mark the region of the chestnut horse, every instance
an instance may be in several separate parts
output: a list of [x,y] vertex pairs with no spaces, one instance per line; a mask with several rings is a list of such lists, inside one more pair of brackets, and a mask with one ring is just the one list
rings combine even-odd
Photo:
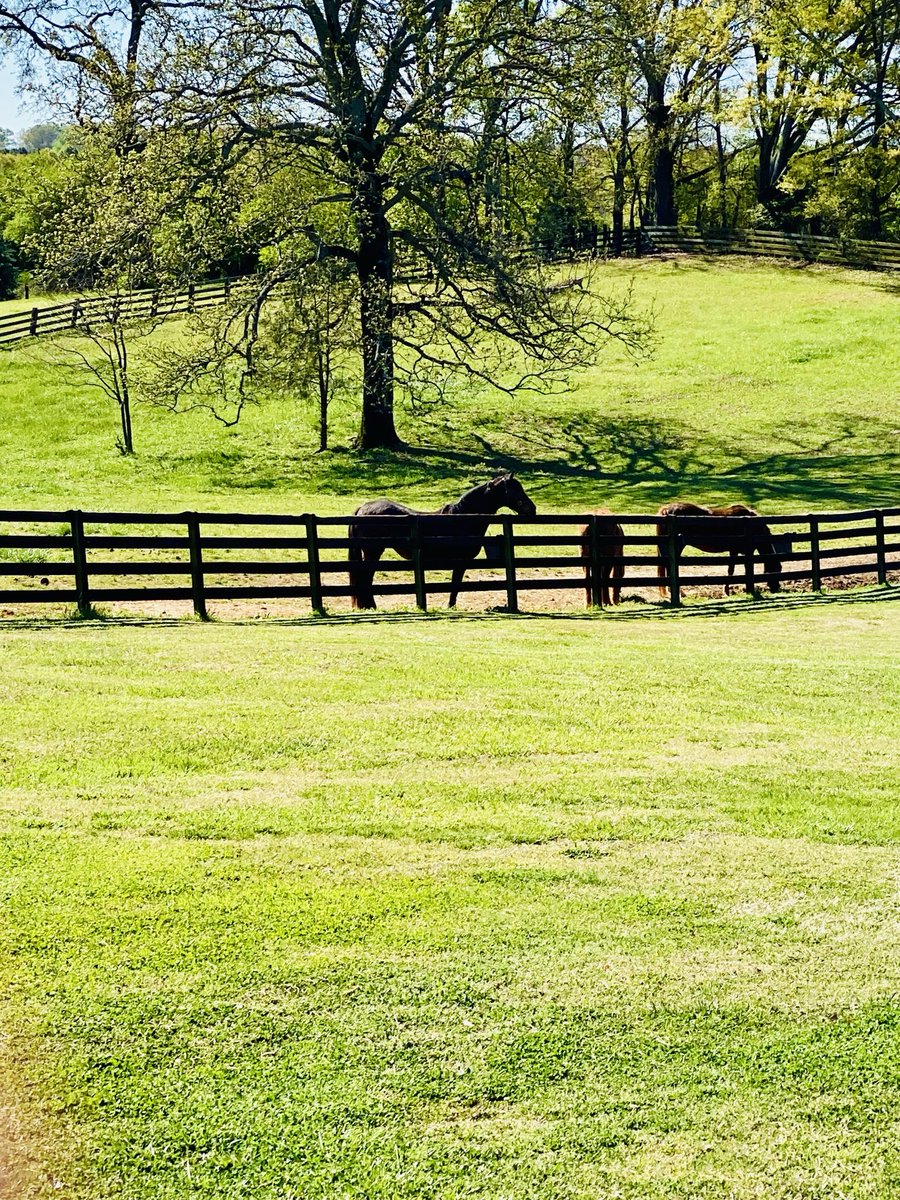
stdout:
[[610,606],[610,579],[614,580],[612,591],[612,604],[619,605],[621,588],[620,581],[624,574],[624,533],[621,525],[614,520],[611,511],[605,508],[591,509],[591,515],[600,518],[597,523],[599,548],[601,559],[600,579],[592,585],[591,570],[591,525],[587,524],[580,527],[580,549],[585,577],[585,587],[586,607],[592,607],[596,592],[600,592],[601,605]]
[[[688,545],[707,553],[729,555],[728,580],[724,586],[725,595],[730,595],[730,585],[739,557],[744,560],[748,581],[747,590],[752,591],[749,581],[751,577],[750,565],[755,552],[762,559],[765,570],[764,578],[771,592],[780,592],[782,564],[777,554],[770,528],[755,510],[742,504],[711,508],[685,502],[676,502],[662,506],[657,514],[661,517],[697,518],[679,521],[676,527],[676,553],[679,558]],[[668,522],[662,521],[657,524],[658,544],[657,574],[661,580],[668,576]],[[667,590],[660,585],[660,594],[666,596]],[[729,518],[743,518],[735,523]]]
[[[465,573],[482,549],[491,518],[500,508],[510,508],[520,516],[534,516],[536,507],[513,474],[508,473],[472,488],[457,501],[446,505],[436,512],[422,512],[387,499],[364,502],[353,515],[370,519],[349,525],[350,584],[354,609],[375,609],[373,579],[381,556],[390,547],[407,561],[414,557],[413,520],[417,519],[423,566],[432,569],[453,569],[448,608],[453,608]],[[382,522],[370,518],[385,518]]]

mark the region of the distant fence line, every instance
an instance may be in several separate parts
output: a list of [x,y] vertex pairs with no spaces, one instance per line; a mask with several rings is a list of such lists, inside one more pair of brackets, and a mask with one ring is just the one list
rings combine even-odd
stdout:
[[[190,602],[196,614],[205,618],[209,600],[292,598],[306,600],[313,611],[322,611],[328,598],[351,596],[349,584],[334,578],[349,573],[349,534],[333,535],[338,526],[384,523],[385,518],[192,512],[166,513],[0,510],[0,527],[18,526],[21,531],[0,533],[0,578],[40,579],[39,587],[0,588],[0,604],[72,603],[86,615],[94,603],[163,600]],[[497,571],[496,578],[464,579],[460,592],[501,592],[509,611],[518,611],[520,593],[586,587],[584,566],[595,603],[600,604],[603,573],[613,560],[603,553],[603,537],[592,537],[589,559],[581,559],[578,527],[591,521],[590,515],[550,514],[524,518],[502,515],[489,520],[503,532],[485,539],[485,556],[473,562],[472,571]],[[886,584],[889,571],[900,571],[900,507],[837,513],[767,516],[784,568],[781,581],[807,581],[814,592],[828,580],[853,574]],[[615,516],[626,531],[623,586],[646,588],[662,583],[673,606],[680,605],[683,587],[732,583],[726,574],[727,554],[706,555],[679,562],[674,546],[681,520],[695,530],[698,517],[666,517],[669,552],[663,554],[663,578],[657,578],[659,515]],[[375,596],[411,596],[422,610],[433,596],[447,596],[452,586],[434,575],[445,571],[414,554],[413,561],[386,560],[377,569],[393,577],[405,572],[407,579],[375,582]],[[282,526],[289,532],[275,536],[258,532],[235,534],[233,528]],[[752,556],[746,560],[746,589],[756,590]],[[119,560],[109,555],[146,551],[142,559]],[[41,534],[23,526],[57,525],[55,532]],[[300,576],[298,583],[272,582],[272,576]],[[167,527],[163,532],[134,533],[134,527]],[[231,583],[228,576],[253,577],[257,582]],[[701,567],[702,575],[686,574],[685,564]],[[46,560],[48,551],[66,551],[65,556]],[[128,526],[127,533],[109,533],[114,526]],[[565,575],[534,574],[571,568]],[[124,586],[129,577],[139,579],[138,585]],[[429,555],[437,540],[429,533]],[[648,525],[652,532],[631,532]]]
[[224,279],[216,281],[192,284],[181,290],[143,289],[121,295],[87,297],[48,306],[37,306],[0,317],[0,345],[19,341],[32,337],[77,331],[80,324],[94,320],[104,320],[115,304],[122,320],[161,319],[184,315],[223,303],[238,280]]
[[861,268],[900,269],[900,243],[846,239],[758,229],[727,231],[705,230],[689,226],[667,227],[658,226],[642,229],[640,242],[641,252],[667,252],[733,254],[782,258]]
[[[622,253],[629,256],[659,253],[733,254],[777,258],[874,269],[900,269],[900,243],[846,239],[757,229],[724,231],[702,230],[694,226],[653,226],[623,231]],[[192,284],[181,290],[142,289],[119,296],[88,297],[49,306],[36,306],[0,317],[0,346],[33,337],[75,331],[85,320],[101,319],[115,301],[119,303],[122,317],[133,320],[158,317],[176,317],[225,302],[241,277]],[[613,253],[610,230],[604,229],[563,244],[547,243],[530,248],[547,261],[570,261],[581,258],[607,257]]]

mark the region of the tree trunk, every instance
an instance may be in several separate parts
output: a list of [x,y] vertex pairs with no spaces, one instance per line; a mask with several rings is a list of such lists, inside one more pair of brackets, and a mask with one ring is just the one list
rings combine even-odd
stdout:
[[620,117],[613,178],[612,241],[612,252],[615,257],[619,257],[623,254],[624,236],[625,190],[627,159],[628,107],[623,101],[620,105]]
[[651,166],[648,194],[648,212],[656,225],[670,226],[676,224],[674,173],[674,156],[670,142],[670,107],[665,104],[664,81],[648,80],[648,97],[647,120],[650,134]]
[[359,242],[357,269],[360,287],[360,323],[363,372],[362,414],[358,445],[362,449],[393,447],[401,444],[394,425],[393,282],[393,251],[385,212],[382,182],[374,164],[369,164],[360,172],[353,207]]

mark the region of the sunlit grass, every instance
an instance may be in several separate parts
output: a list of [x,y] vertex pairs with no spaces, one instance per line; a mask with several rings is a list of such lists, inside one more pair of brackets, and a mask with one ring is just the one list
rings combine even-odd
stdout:
[[585,621],[424,618],[357,624],[7,626],[2,634],[3,877],[7,894],[3,988],[7,1045],[18,1060],[7,1087],[43,1133],[40,1168],[78,1198],[388,1197],[890,1197],[895,1186],[898,1095],[898,872],[897,604],[872,594],[780,611],[736,605],[720,617]]
[[[315,456],[314,414],[308,404],[287,397],[247,411],[236,429],[226,429],[200,412],[178,417],[141,405],[135,414],[136,459],[124,459],[115,451],[116,413],[98,393],[72,387],[72,375],[43,365],[47,345],[15,349],[0,358],[5,503],[70,507],[164,506],[338,512],[371,495],[393,490],[424,504],[445,500],[498,466],[521,472],[543,508],[609,505],[646,510],[674,497],[748,501],[770,510],[856,507],[896,501],[900,329],[897,287],[891,276],[848,270],[730,260],[726,263],[683,260],[613,263],[599,268],[598,286],[619,289],[633,279],[637,304],[655,311],[657,343],[653,358],[634,363],[613,345],[565,396],[509,398],[459,387],[444,405],[420,416],[401,413],[400,430],[413,448],[407,454],[359,456],[344,449]],[[333,444],[347,447],[355,431],[356,403],[346,398],[335,405]]]

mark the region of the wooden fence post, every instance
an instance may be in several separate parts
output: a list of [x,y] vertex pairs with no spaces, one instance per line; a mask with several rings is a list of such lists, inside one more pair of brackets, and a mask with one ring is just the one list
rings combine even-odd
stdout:
[[91,611],[88,567],[84,537],[84,526],[81,512],[73,509],[69,514],[73,554],[76,603],[79,614],[83,617],[90,617]]
[[502,519],[504,560],[506,580],[507,608],[509,612],[518,612],[518,595],[516,571],[513,518],[505,514]]
[[589,562],[591,602],[593,606],[603,608],[602,598],[602,565],[600,549],[599,522],[596,515],[590,515],[589,520],[589,547],[590,557]]
[[887,583],[887,571],[885,541],[884,514],[882,510],[877,510],[875,517],[877,572],[877,583],[882,584]]
[[39,310],[37,307],[33,307],[31,311],[30,324],[30,336],[36,336],[38,328]]
[[412,516],[411,521],[411,540],[413,555],[413,565],[416,607],[423,611],[427,611],[427,593],[422,554],[420,522],[418,516]]
[[188,287],[187,294],[188,298],[187,303],[187,312],[192,313],[195,307],[195,286],[192,282]]
[[810,516],[809,520],[810,532],[810,550],[811,568],[812,590],[818,593],[821,589],[819,527],[818,519]]
[[316,517],[312,514],[304,514],[304,518],[306,530],[308,570],[311,608],[314,614],[321,615],[325,613],[322,600],[319,552],[317,533]]
[[667,519],[669,523],[668,528],[668,583],[670,595],[670,601],[673,607],[677,607],[681,605],[677,529],[677,517],[669,515]]
[[195,513],[188,513],[187,518],[193,607],[195,615],[202,620],[208,620],[204,587],[204,576],[199,516]]

